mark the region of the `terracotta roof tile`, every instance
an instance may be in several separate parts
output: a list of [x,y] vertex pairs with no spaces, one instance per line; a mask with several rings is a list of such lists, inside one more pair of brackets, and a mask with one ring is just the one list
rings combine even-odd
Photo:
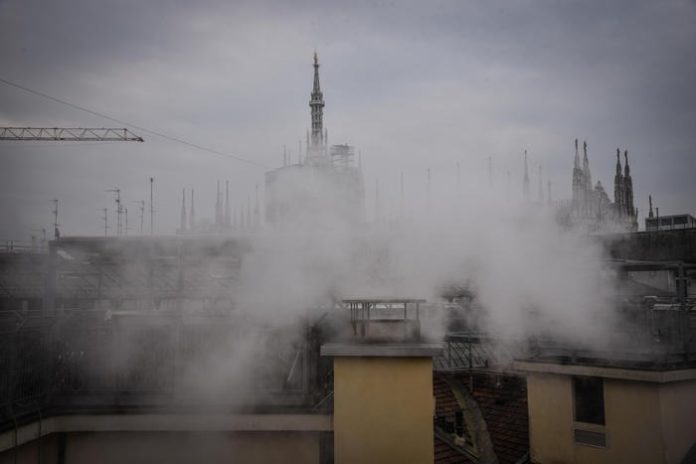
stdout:
[[[454,422],[455,412],[461,408],[445,379],[447,375],[470,388],[473,397],[479,405],[487,426],[495,452],[500,464],[514,463],[529,450],[528,420],[526,382],[524,378],[496,373],[483,372],[459,373],[455,374],[435,372],[433,380],[436,399],[436,414],[445,416],[448,421]],[[435,464],[447,464],[451,462],[469,462],[464,454],[460,454],[462,461],[450,461],[450,455],[441,449],[438,454],[438,443],[456,452],[451,446],[436,437]]]

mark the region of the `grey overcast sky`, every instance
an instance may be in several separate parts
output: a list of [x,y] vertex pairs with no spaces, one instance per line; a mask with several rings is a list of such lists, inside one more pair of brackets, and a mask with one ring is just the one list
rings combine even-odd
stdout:
[[[0,0],[0,77],[108,115],[271,167],[281,164],[283,144],[295,155],[308,126],[313,50],[319,53],[330,143],[350,142],[362,151],[368,191],[378,177],[386,196],[396,189],[401,170],[412,186],[423,181],[425,169],[431,168],[435,182],[450,182],[457,161],[470,173],[478,172],[492,155],[497,180],[510,171],[514,182],[521,184],[521,156],[527,148],[533,167],[543,164],[557,199],[570,197],[573,138],[587,139],[593,178],[601,180],[611,195],[616,148],[628,149],[641,223],[651,192],[662,214],[696,212],[696,1],[431,1],[307,2],[32,0]],[[59,197],[64,234],[100,234],[102,208],[115,206],[108,188],[122,188],[132,227],[137,230],[137,201],[147,197],[149,176],[156,178],[157,231],[171,234],[178,221],[181,188],[195,188],[197,216],[212,216],[216,179],[229,179],[234,204],[246,204],[256,184],[263,185],[264,168],[219,157],[141,132],[146,143],[72,143],[0,142],[0,239],[28,239],[33,229],[50,226],[50,198]],[[0,84],[0,125],[120,127],[112,122]]]

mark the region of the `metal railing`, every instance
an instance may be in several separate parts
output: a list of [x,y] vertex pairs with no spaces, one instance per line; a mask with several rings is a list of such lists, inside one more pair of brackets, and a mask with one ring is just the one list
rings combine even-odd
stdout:
[[0,331],[0,430],[25,417],[33,417],[37,410],[82,411],[162,407],[249,408],[270,407],[310,409],[328,393],[320,383],[321,376],[318,372],[318,341],[304,336],[297,326],[255,330],[250,336],[249,326],[229,318],[207,317],[185,320],[176,317],[140,318],[127,321],[106,321],[99,314],[37,318],[17,329]]
[[46,253],[48,250],[47,242],[37,240],[35,241],[3,240],[0,244],[0,253]]
[[619,325],[621,332],[615,339],[593,347],[546,336],[531,336],[527,338],[505,339],[481,333],[469,332],[449,333],[444,340],[444,348],[439,356],[434,359],[434,369],[439,370],[465,370],[509,367],[514,360],[525,359],[555,359],[567,362],[586,362],[642,366],[658,368],[672,366],[696,364],[696,307],[691,299],[664,298],[659,300],[652,299],[642,306],[625,312]]

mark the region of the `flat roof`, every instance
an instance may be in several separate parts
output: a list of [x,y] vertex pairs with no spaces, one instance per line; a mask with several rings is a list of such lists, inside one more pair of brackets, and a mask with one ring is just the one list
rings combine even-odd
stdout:
[[424,299],[406,298],[359,298],[357,299],[343,299],[342,302],[345,303],[402,303],[400,304],[409,303],[425,303],[428,301]]

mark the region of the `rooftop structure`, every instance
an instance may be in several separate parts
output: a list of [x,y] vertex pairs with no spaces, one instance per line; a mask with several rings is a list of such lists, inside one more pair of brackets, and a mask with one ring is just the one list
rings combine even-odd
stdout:
[[696,218],[689,214],[684,214],[661,216],[654,216],[652,213],[652,204],[651,207],[650,216],[645,219],[645,231],[650,232],[673,230],[692,229],[696,228]]
[[324,126],[323,119],[324,98],[319,81],[319,61],[315,52],[314,59],[314,79],[309,104],[311,111],[311,132],[308,132],[304,153],[299,153],[299,161],[295,164],[288,164],[286,155],[282,167],[267,172],[265,184],[266,222],[271,227],[329,227],[359,224],[363,220],[364,210],[364,192],[362,174],[355,162],[354,148],[347,144],[332,146],[329,152],[328,133]]

